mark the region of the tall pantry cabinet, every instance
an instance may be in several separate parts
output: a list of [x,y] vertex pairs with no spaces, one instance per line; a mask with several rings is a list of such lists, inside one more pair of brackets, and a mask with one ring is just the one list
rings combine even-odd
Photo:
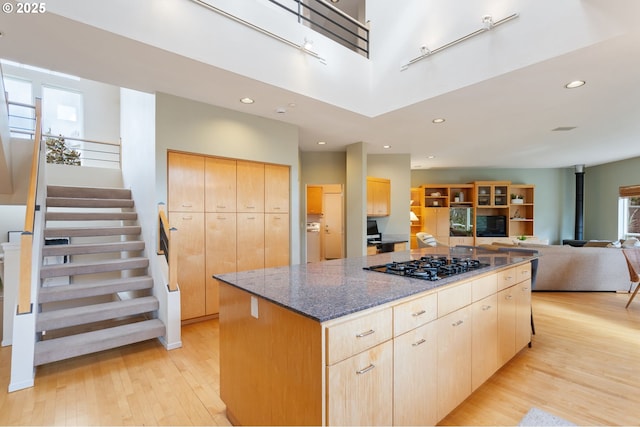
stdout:
[[176,152],[168,152],[168,199],[170,224],[178,229],[178,281],[181,291],[182,320],[193,319],[218,313],[218,284],[213,275],[289,264],[289,200],[290,172],[288,166],[270,164]]

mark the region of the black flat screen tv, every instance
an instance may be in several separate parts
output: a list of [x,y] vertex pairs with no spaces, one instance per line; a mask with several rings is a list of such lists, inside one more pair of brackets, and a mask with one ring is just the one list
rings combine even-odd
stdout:
[[507,237],[507,223],[505,215],[484,215],[486,216],[479,215],[476,219],[476,237]]

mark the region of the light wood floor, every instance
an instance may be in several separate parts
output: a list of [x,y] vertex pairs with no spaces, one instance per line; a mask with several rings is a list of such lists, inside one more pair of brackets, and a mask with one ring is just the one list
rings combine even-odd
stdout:
[[[524,350],[441,422],[445,425],[515,425],[531,407],[537,407],[580,425],[640,425],[640,302],[624,309],[628,295],[611,293],[534,293],[533,302],[536,330],[532,348]],[[219,395],[218,354],[218,323],[214,320],[183,326],[183,348],[166,352],[156,340],[49,365],[38,368],[35,387],[10,394],[6,392],[9,381],[10,347],[0,348],[0,425],[229,425]]]

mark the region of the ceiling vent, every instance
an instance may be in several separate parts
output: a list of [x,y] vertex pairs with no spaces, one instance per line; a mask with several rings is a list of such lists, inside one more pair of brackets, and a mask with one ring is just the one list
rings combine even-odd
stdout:
[[575,126],[571,127],[572,126],[565,126],[563,127],[558,127],[554,129],[551,130],[554,131],[568,131],[572,130],[576,128]]

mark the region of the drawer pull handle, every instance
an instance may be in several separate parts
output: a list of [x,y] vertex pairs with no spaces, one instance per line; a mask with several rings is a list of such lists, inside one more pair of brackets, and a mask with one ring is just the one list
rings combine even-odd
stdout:
[[182,207],[192,207],[192,204],[182,204]]
[[505,298],[507,300],[509,300],[513,298],[513,296],[511,295],[506,295]]
[[253,217],[247,217],[247,220],[254,220],[257,218]]
[[191,220],[194,218],[190,216],[187,217],[182,217],[183,220]]
[[529,274],[529,270],[522,270],[522,274]]
[[412,316],[417,317],[422,315],[426,313],[426,310],[420,310],[420,311],[413,313]]
[[483,307],[482,305],[482,310],[485,311],[489,310],[489,308],[490,310],[492,306],[490,305],[484,305]]
[[356,371],[356,374],[360,375],[365,373],[375,368],[375,365],[371,364],[370,365],[360,370]]
[[463,325],[463,320],[458,320],[457,322],[453,323],[452,322],[452,326],[456,327],[461,325],[462,323]]
[[255,206],[245,206],[246,209],[255,209]]
[[224,217],[218,216],[217,219],[220,220],[226,220],[227,218],[228,217]]
[[416,347],[426,342],[426,341],[424,338],[412,344],[412,346]]
[[226,206],[222,205],[217,205],[216,208],[225,209],[226,209]]
[[511,276],[507,276],[503,279],[507,281],[514,279],[513,278],[512,276]]
[[360,333],[356,335],[357,338],[361,338],[372,334],[375,333],[375,330],[371,329],[365,332]]
[[279,210],[282,208],[278,206],[276,206],[272,208],[275,210]]
[[529,288],[528,287],[524,287],[523,289],[522,287],[522,291],[526,291],[525,292],[529,290]]

